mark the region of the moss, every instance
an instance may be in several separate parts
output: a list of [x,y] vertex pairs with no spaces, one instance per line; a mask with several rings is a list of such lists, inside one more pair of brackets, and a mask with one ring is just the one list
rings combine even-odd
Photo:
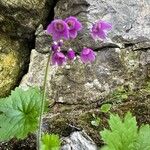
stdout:
[[136,116],[138,124],[141,125],[143,123],[149,123],[150,125],[150,80],[148,79],[142,86],[141,88],[136,90],[137,91],[133,91],[129,93],[128,94],[128,99],[125,101],[121,103],[116,105],[115,103],[114,108],[114,112],[116,112],[120,114],[121,115],[122,115],[128,111],[130,111]]
[[[94,141],[95,142],[99,145],[101,145],[102,142],[99,135],[99,131],[103,129],[104,126],[107,126],[107,121],[108,115],[104,114],[99,112],[99,109],[93,109],[89,111],[87,110],[82,110],[80,109],[79,111],[75,109],[75,110],[68,112],[68,108],[66,112],[61,113],[56,116],[55,116],[50,119],[44,121],[44,122],[48,122],[48,132],[58,134],[61,136],[69,136],[73,131],[84,130]],[[92,115],[93,113],[102,118],[102,120],[101,124],[97,127],[95,127],[91,125],[91,121],[93,120],[93,116]]]
[[24,68],[25,70],[25,62],[29,61],[28,60],[27,56],[28,58],[29,53],[30,52],[26,51],[25,45],[21,44],[21,42],[14,40],[10,39],[8,36],[2,35],[1,34],[0,45],[0,97],[2,97],[7,96],[10,92],[10,90],[14,88],[14,87],[20,79],[20,78],[23,73]]
[[126,90],[124,86],[120,86],[116,88],[113,92],[108,95],[106,99],[108,99],[108,101],[120,102],[124,100],[127,100],[129,95],[129,94],[132,92],[127,89]]

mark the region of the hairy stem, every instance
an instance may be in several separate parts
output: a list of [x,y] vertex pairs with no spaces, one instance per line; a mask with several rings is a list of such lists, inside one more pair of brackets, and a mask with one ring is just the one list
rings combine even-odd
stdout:
[[42,116],[44,112],[45,103],[46,95],[46,86],[48,74],[49,67],[50,63],[49,65],[50,59],[50,53],[49,53],[47,62],[45,72],[44,78],[43,89],[41,106],[40,110],[39,123],[39,127],[37,137],[37,150],[40,150],[41,146],[41,142],[42,132]]

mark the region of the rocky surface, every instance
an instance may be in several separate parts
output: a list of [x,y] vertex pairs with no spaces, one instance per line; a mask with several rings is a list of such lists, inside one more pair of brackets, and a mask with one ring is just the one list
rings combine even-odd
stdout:
[[[115,48],[105,47],[96,52],[97,54],[97,59],[93,64],[89,65],[83,65],[80,61],[76,61],[72,64],[67,64],[66,66],[58,68],[53,66],[50,67],[48,85],[48,96],[51,100],[62,103],[69,104],[85,104],[85,105],[97,102],[98,101],[106,96],[119,86],[125,86],[128,88],[133,90],[139,88],[149,76],[150,68],[150,63],[149,56],[150,58],[149,42],[144,42],[135,45],[122,48]],[[42,32],[40,26],[37,36],[36,49],[31,52],[31,60],[28,74],[24,77],[22,81],[21,86],[35,85],[42,86],[43,77],[47,59],[47,55],[41,52],[41,51],[45,52],[49,50],[49,41],[50,41],[49,37]]]
[[[132,89],[139,88],[142,83],[149,75],[150,65],[149,67],[150,60],[150,41],[149,37],[150,33],[148,11],[149,13],[149,1],[146,0],[135,3],[129,0],[124,3],[118,0],[115,4],[111,1],[83,0],[84,1],[77,0],[73,1],[69,0],[62,0],[57,2],[55,10],[55,18],[64,18],[71,15],[77,16],[84,25],[84,30],[74,42],[70,41],[64,46],[67,48],[72,47],[79,52],[83,46],[88,46],[94,48],[97,53],[97,59],[95,63],[91,65],[83,65],[79,62],[70,65],[70,64],[62,68],[55,68],[55,76],[52,68],[50,71],[53,76],[51,80],[51,76],[48,83],[49,97],[53,100],[59,102],[71,104],[88,104],[95,102],[104,97],[111,92],[118,86],[125,85]],[[22,82],[23,85],[28,84],[32,85],[36,84],[41,85],[43,79],[44,69],[46,62],[46,55],[40,54],[49,51],[50,41],[49,36],[45,35],[41,25],[36,32],[36,46],[32,53],[29,73],[24,78]],[[89,37],[89,30],[93,22],[99,19],[107,20],[113,24],[113,31],[108,35],[109,39],[103,43],[99,41],[95,42]],[[144,10],[142,6],[146,7]]]
[[1,36],[0,43],[0,97],[1,97],[5,96],[10,93],[10,90],[14,89],[14,87],[18,85],[21,79],[22,75],[24,75],[25,74],[28,67],[29,61],[29,57],[31,49],[34,47],[35,43],[35,34],[36,29],[39,25],[41,22],[44,26],[45,25],[49,19],[53,18],[53,11],[52,6],[54,5],[54,1],[52,0],[42,0],[44,1],[38,0],[0,0],[0,38]]
[[[59,0],[56,5],[55,10],[55,18],[65,18],[71,15],[77,17],[83,24],[85,28],[74,41],[68,41],[63,48],[69,49],[71,47],[80,52],[84,46],[90,47],[94,49],[97,55],[96,61],[90,65],[83,65],[80,61],[76,61],[72,64],[68,64],[63,67],[59,67],[50,66],[47,87],[47,94],[51,109],[49,113],[45,117],[43,128],[51,132],[56,133],[62,136],[71,136],[66,139],[66,144],[63,148],[71,149],[71,144],[75,150],[76,148],[75,142],[80,141],[81,138],[86,139],[77,132],[71,134],[72,132],[84,129],[97,144],[101,145],[102,143],[99,136],[99,130],[107,126],[107,121],[108,115],[99,112],[99,107],[104,103],[113,103],[112,112],[117,112],[122,115],[129,110],[136,116],[139,124],[144,123],[150,123],[150,86],[149,88],[150,79],[150,18],[149,14],[150,10],[150,4],[149,0],[140,1],[140,0],[133,1],[129,0],[118,0],[114,2],[113,0]],[[16,1],[12,3],[9,1],[1,0],[0,3],[1,12],[0,21],[2,31],[4,34],[8,33],[11,37],[18,37],[30,39],[34,36],[34,32],[36,28],[42,20],[42,15],[47,12],[44,7],[49,1],[35,1],[34,6],[31,1]],[[36,40],[35,47],[31,52],[29,68],[28,73],[24,76],[20,85],[21,87],[25,88],[36,85],[42,87],[44,76],[46,63],[51,39],[45,33],[41,24],[35,32]],[[109,33],[106,41],[93,41],[89,35],[90,29],[93,23],[100,19],[113,23],[113,30]],[[91,124],[93,112],[94,113],[102,118],[102,124],[98,127],[93,127]],[[119,95],[113,94],[117,89],[121,89]],[[16,73],[20,72],[16,64],[15,66]],[[126,93],[125,98],[120,97],[124,92]],[[83,149],[85,147],[85,142],[81,143]],[[18,76],[8,76],[11,78],[18,78]],[[18,16],[24,14],[23,18]],[[0,60],[4,61],[0,55]],[[14,7],[17,3],[18,7]],[[3,14],[1,10],[5,10]],[[17,24],[19,28],[15,28]],[[86,144],[89,144],[89,139]],[[11,11],[8,9],[12,7]],[[14,47],[16,51],[18,48]],[[23,7],[25,9],[19,9]],[[7,13],[9,10],[11,13]],[[10,67],[12,72],[12,67]]]
[[45,24],[45,22],[47,18],[53,4],[53,0],[42,0],[44,1],[38,0],[0,0],[0,22],[1,30],[7,34],[13,36],[21,38],[33,39],[34,33],[38,25],[41,23]]
[[2,97],[8,95],[11,89],[12,90],[14,88],[21,79],[22,76],[25,70],[27,70],[27,65],[25,65],[29,63],[29,52],[27,44],[22,41],[22,42],[17,40],[13,40],[8,36],[1,34],[0,37],[0,97]]
[[[73,0],[75,1],[69,0],[60,0],[57,4],[55,10],[55,17],[58,18],[65,18],[71,15],[78,17],[82,22],[83,23],[85,28],[83,33],[81,33],[79,37],[69,45],[74,45],[77,50],[80,50],[82,46],[86,46],[98,49],[105,46],[105,45],[114,46],[119,46],[121,47],[125,45],[123,44],[130,43],[134,43],[146,41],[149,41],[150,29],[150,23],[149,25],[150,19],[149,13],[150,11],[150,4],[149,0],[144,0],[142,1],[138,0],[134,1],[130,0],[115,0],[117,1],[111,0]],[[108,39],[106,43],[96,42],[93,41],[89,35],[89,32],[92,25],[95,21],[99,20],[100,19],[105,20],[112,23],[113,25],[113,29],[111,33],[109,34]]]

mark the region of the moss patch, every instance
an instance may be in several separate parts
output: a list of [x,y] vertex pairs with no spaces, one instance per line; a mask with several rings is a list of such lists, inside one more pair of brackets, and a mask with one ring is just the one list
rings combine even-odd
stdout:
[[3,97],[8,95],[11,89],[13,89],[16,84],[17,84],[20,79],[21,75],[22,75],[28,61],[29,52],[26,46],[22,43],[16,40],[13,40],[8,37],[9,36],[1,35],[0,44],[0,97]]

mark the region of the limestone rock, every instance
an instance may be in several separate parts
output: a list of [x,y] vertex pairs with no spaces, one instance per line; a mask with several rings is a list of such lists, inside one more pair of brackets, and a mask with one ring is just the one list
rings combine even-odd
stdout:
[[0,97],[2,97],[8,95],[11,89],[13,89],[19,82],[24,71],[25,70],[27,69],[26,63],[28,63],[29,59],[28,60],[29,53],[27,45],[25,45],[25,43],[20,41],[11,39],[9,36],[6,36],[1,34],[0,37],[1,37],[0,40]]
[[96,144],[92,141],[90,137],[85,134],[87,133],[81,132],[75,132],[71,134],[70,137],[64,138],[65,144],[61,149],[62,150],[97,150],[97,148]]
[[53,0],[48,1],[48,0],[6,0],[0,0],[0,25],[1,31],[2,31],[12,36],[23,38],[33,38],[34,35],[33,35],[35,31],[37,26],[41,23],[45,24],[45,20],[48,16],[48,14],[51,10],[51,8],[53,4]]

